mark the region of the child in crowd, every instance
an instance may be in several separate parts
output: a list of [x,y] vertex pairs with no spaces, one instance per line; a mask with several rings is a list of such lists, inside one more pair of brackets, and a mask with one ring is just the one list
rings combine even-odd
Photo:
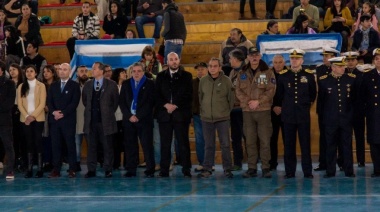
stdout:
[[371,16],[364,14],[360,16],[360,25],[359,29],[355,31],[353,38],[352,49],[352,51],[358,51],[360,55],[359,60],[361,59],[366,63],[372,63],[372,54],[373,50],[380,47],[380,41],[379,37],[378,32],[373,29],[371,21]]
[[358,13],[356,22],[355,23],[352,28],[352,33],[351,37],[353,37],[355,32],[360,26],[360,17],[364,14],[369,15],[371,18],[372,27],[375,31],[379,32],[378,27],[378,20],[376,16],[376,14],[375,5],[374,5],[369,2],[364,2],[363,5],[361,12]]
[[143,49],[142,54],[142,59],[139,61],[142,62],[145,66],[145,74],[148,78],[155,79],[157,75],[162,69],[161,63],[158,61],[154,48],[150,46],[147,46]]
[[286,34],[316,34],[316,32],[310,27],[308,27],[309,22],[308,17],[307,15],[301,14],[300,14],[296,19],[295,23],[292,26],[287,32]]

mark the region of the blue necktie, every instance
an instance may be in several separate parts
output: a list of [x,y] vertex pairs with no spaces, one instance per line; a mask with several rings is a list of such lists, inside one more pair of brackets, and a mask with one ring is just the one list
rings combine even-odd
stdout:
[[61,82],[61,94],[63,92],[66,82]]

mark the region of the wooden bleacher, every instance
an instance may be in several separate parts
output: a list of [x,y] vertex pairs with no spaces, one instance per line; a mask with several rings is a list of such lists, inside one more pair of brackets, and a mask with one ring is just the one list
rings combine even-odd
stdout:
[[[239,1],[235,1],[227,0],[214,2],[210,0],[200,3],[195,0],[176,0],[181,12],[184,14],[188,31],[186,43],[183,50],[181,62],[187,70],[194,74],[194,64],[201,62],[206,62],[212,57],[218,56],[220,50],[221,42],[228,38],[230,29],[234,28],[238,28],[242,29],[244,35],[254,43],[256,37],[266,29],[267,20],[247,20],[241,21],[237,20],[239,16]],[[57,5],[51,5],[47,8],[42,5],[52,4],[52,0],[39,0],[39,16],[50,16],[53,21],[52,25],[41,27],[41,33],[45,43],[45,46],[40,47],[40,53],[46,57],[49,63],[61,62],[69,62],[69,56],[64,42],[71,36],[71,32],[72,22],[76,15],[81,12],[81,4],[73,4],[75,0],[67,0],[66,5],[72,4],[71,6]],[[311,113],[312,117],[311,132],[311,143],[312,155],[318,155],[319,143],[319,133],[314,106]],[[292,4],[292,0],[278,0],[275,13],[275,17],[280,17],[285,13]],[[265,17],[265,0],[256,0],[256,12],[259,17]],[[191,127],[190,132],[192,156],[191,157],[194,164],[196,164],[195,144],[193,128]],[[279,28],[283,34],[292,25],[291,20],[283,20],[279,19]],[[153,24],[147,24],[144,28],[146,36],[152,36],[154,27]],[[221,153],[217,144],[216,163],[221,164]],[[246,17],[250,17],[249,2],[245,6],[245,13]],[[279,155],[283,155],[283,146],[281,138],[279,141]],[[134,24],[129,24],[128,28],[136,30]],[[367,150],[366,161],[370,160],[369,153]],[[92,11],[96,12],[96,6],[92,6]],[[300,154],[299,146],[296,151]],[[86,153],[85,144],[83,153]],[[100,35],[104,35],[103,29]]]

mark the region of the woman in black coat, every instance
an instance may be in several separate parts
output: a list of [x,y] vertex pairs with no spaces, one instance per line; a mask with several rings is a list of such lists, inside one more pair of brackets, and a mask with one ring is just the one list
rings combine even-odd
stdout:
[[23,4],[21,9],[22,13],[23,14],[19,15],[16,21],[15,26],[20,32],[23,39],[26,43],[34,42],[38,44],[39,46],[43,44],[43,41],[40,32],[40,23],[37,16],[35,14],[31,13],[31,7],[26,3],[24,4]]
[[110,35],[112,39],[123,38],[125,37],[125,32],[127,28],[128,22],[127,24],[126,18],[123,14],[121,8],[120,3],[116,1],[113,1],[110,5],[109,11],[110,11],[104,18],[103,28],[106,34]]

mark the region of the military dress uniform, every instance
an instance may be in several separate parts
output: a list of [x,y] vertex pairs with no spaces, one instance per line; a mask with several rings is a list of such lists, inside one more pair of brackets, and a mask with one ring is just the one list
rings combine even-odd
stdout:
[[[365,110],[367,130],[367,141],[370,145],[371,157],[373,163],[374,171],[371,177],[380,177],[380,71],[375,68],[367,72],[363,76],[363,80],[361,85],[360,92],[362,99],[365,105]],[[380,48],[379,53],[380,55]]]
[[[310,108],[316,97],[316,84],[314,76],[312,72],[303,69],[295,70],[289,69],[291,70],[285,70],[281,72],[278,78],[275,102],[275,106],[283,107],[281,117],[284,124],[284,136],[285,134],[284,143],[284,160],[286,173],[285,178],[291,178],[295,177],[297,160],[296,153],[296,133],[298,133],[302,157],[302,168],[305,178],[313,178],[312,171],[312,166],[310,140]],[[292,57],[303,57],[303,51],[296,49],[289,55]]]
[[[337,149],[339,145],[342,147],[343,167],[346,176],[350,177],[354,177],[353,170],[352,141],[352,120],[354,109],[354,103],[356,85],[355,84],[355,74],[344,74],[341,76],[337,76],[332,73],[331,74],[322,76],[319,79],[318,104],[320,109],[320,114],[322,117],[323,123],[322,123],[325,128],[326,148],[326,175],[323,177],[331,177],[335,176],[336,171]],[[340,61],[344,58],[340,57],[341,58],[334,58],[334,63],[341,65],[346,63]]]
[[[318,171],[322,171],[326,169],[326,141],[325,134],[322,117],[320,114],[320,109],[318,105],[318,103],[316,107],[316,112],[318,116],[318,124],[320,132],[319,145],[319,165],[313,170]],[[316,67],[316,71],[317,83],[318,83],[320,77],[326,75],[330,74],[332,70],[330,65],[323,64]],[[331,55],[335,57],[340,52],[330,47],[325,47],[322,52],[321,55]]]
[[[364,167],[365,165],[365,107],[364,103],[360,98],[355,98],[354,101],[353,127],[355,137],[356,149],[356,156],[357,162],[359,167]],[[346,73],[350,73],[355,75],[356,76],[355,80],[355,84],[359,87],[360,87],[363,80],[363,78],[364,72],[360,71],[356,68],[351,69],[347,67],[346,69]],[[356,52],[348,52],[341,55],[346,56],[346,59],[356,59],[359,54]],[[360,95],[359,89],[356,90],[357,94],[355,94],[359,97]]]

